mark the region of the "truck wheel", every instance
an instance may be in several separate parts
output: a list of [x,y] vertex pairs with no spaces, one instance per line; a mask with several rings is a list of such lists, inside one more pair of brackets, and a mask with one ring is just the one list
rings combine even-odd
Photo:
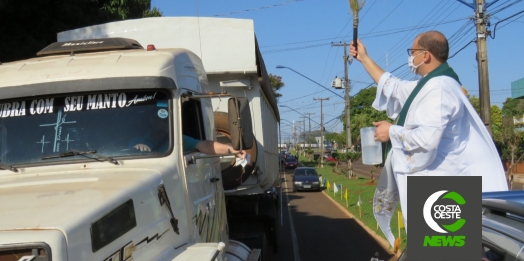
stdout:
[[[257,144],[255,139],[253,145],[251,149],[246,150],[246,153],[250,154],[250,161],[243,169],[242,166],[234,166],[235,162],[234,158],[229,164],[221,164],[222,174],[222,183],[225,190],[231,190],[236,188],[245,182],[250,175],[256,167],[257,155]],[[215,125],[218,141],[222,143],[231,143],[229,128],[229,123],[228,114],[225,112],[214,112]]]

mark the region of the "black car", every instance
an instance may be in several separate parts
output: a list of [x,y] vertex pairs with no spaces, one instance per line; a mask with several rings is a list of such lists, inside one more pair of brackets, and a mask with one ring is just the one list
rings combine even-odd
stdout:
[[309,167],[297,167],[293,174],[293,192],[300,190],[309,190],[320,191],[321,189],[318,172],[317,174],[315,168]]

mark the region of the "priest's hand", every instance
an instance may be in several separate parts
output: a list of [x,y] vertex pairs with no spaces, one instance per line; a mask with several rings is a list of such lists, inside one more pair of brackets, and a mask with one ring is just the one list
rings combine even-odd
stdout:
[[374,136],[376,141],[386,142],[389,141],[390,137],[389,134],[389,130],[392,124],[386,121],[381,121],[377,122],[373,122],[373,125],[376,127],[375,136]]

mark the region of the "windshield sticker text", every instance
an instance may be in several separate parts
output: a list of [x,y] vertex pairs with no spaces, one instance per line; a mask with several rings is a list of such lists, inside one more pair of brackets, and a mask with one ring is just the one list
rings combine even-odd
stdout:
[[0,104],[0,117],[4,118],[9,117],[20,116],[24,116],[26,112],[25,111],[25,101],[21,101],[23,102],[16,102]]
[[124,93],[112,93],[110,94],[100,94],[88,95],[87,110],[94,109],[100,109],[117,108],[117,105],[121,108],[125,106],[126,102],[126,94]]
[[[62,132],[62,125],[65,124],[69,124],[76,123],[76,121],[66,121],[66,113],[62,118],[62,112],[63,111],[59,110],[57,115],[57,119],[56,123],[44,124],[39,125],[42,126],[51,126],[54,128],[55,132],[55,136],[53,146],[53,152],[59,152],[60,150],[60,142],[66,141],[68,145],[71,140],[69,140],[69,136],[67,134],[67,139],[65,140],[61,140]],[[41,142],[43,147],[45,145],[44,140],[44,136]]]
[[[29,100],[0,103],[0,118],[49,114],[56,113],[59,109],[63,112],[71,112],[89,110],[124,108],[143,103],[151,103],[158,99],[157,92],[151,93],[138,93],[134,92],[128,93],[123,92],[119,93],[111,93],[91,94],[71,96],[62,97],[44,98]],[[160,98],[158,103],[165,98]],[[134,97],[129,100],[128,97]]]
[[154,100],[157,93],[156,92],[152,95],[143,95],[142,97],[138,97],[138,95],[134,96],[136,97],[134,98],[127,103],[127,107],[128,107],[133,104],[138,104],[136,103],[152,100]]
[[[22,101],[18,102],[13,102],[0,104],[0,117],[2,118],[22,116],[26,116],[26,101]],[[49,99],[42,99],[34,100],[30,102],[29,111],[30,115],[50,113],[53,113],[53,107],[54,97]]]

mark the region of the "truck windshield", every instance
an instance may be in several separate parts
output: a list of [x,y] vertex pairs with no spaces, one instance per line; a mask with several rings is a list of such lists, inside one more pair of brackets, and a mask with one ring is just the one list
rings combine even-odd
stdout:
[[[152,91],[121,91],[90,93],[79,93],[56,96],[34,97],[22,99],[0,101],[0,164],[16,165],[57,161],[87,160],[85,156],[95,153],[99,155],[108,157],[131,156],[149,156],[167,153],[170,147],[169,134],[170,119],[169,96],[164,92],[156,90]],[[69,157],[48,157],[66,152],[73,155]],[[71,151],[90,152],[88,153],[71,153]]]

